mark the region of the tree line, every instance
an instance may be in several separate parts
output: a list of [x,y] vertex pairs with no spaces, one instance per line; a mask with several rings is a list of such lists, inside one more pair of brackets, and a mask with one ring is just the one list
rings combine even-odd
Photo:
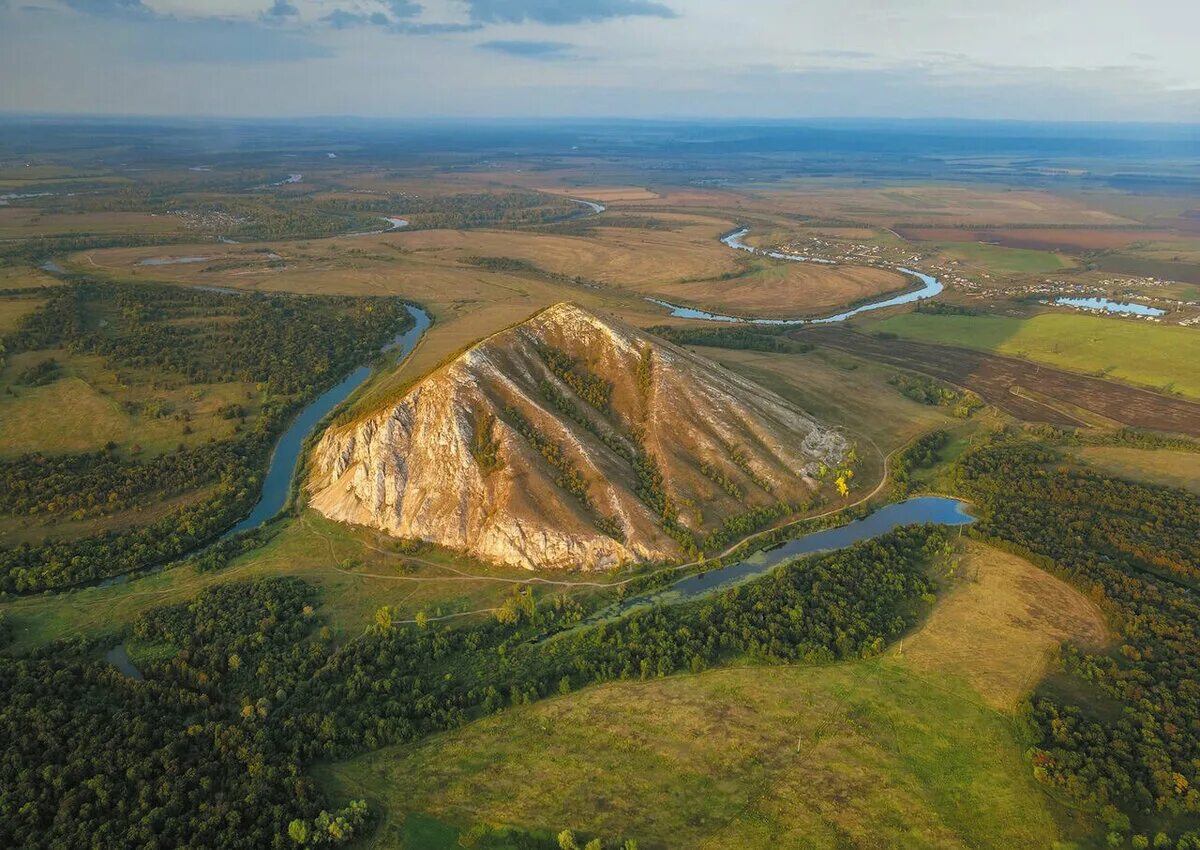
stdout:
[[[298,848],[339,846],[370,827],[371,814],[359,800],[333,807],[305,774],[312,763],[420,738],[510,706],[606,681],[651,678],[748,659],[763,663],[820,662],[873,655],[916,622],[933,598],[925,564],[947,545],[939,530],[910,526],[847,549],[786,564],[767,577],[689,603],[644,611],[592,627],[579,627],[581,603],[561,596],[514,605],[507,616],[456,628],[434,625],[398,626],[385,616],[358,638],[337,646],[319,613],[313,587],[299,579],[276,577],[216,586],[190,601],[147,611],[130,630],[143,681],[127,678],[97,658],[99,646],[85,642],[60,643],[24,657],[0,657],[0,788],[0,845],[38,847],[141,847]],[[490,847],[499,837],[479,828],[471,832],[479,847]],[[560,848],[584,843],[560,832]]]
[[1097,811],[1108,824],[1110,845],[1200,848],[1200,722],[1200,599],[1196,598],[1200,569],[1200,497],[1182,489],[1134,483],[1074,466],[1055,446],[1020,434],[1004,433],[964,454],[956,466],[957,489],[975,501],[981,518],[971,531],[1065,578],[1102,607],[1119,638],[1111,653],[1069,649],[1063,654],[1067,670],[1077,686],[1069,689],[1039,688],[1029,706],[1034,776]]
[[80,538],[27,542],[0,550],[0,591],[25,592],[56,588],[132,571],[175,559],[211,540],[248,513],[257,500],[272,447],[293,413],[356,366],[371,359],[411,319],[397,299],[239,295],[167,286],[83,282],[60,286],[3,341],[9,352],[57,349],[103,356],[108,369],[145,368],[171,379],[200,383],[255,382],[263,399],[257,417],[229,438],[147,459],[106,450],[51,456],[37,452],[0,463],[0,515],[103,515],[208,486],[212,492],[144,525],[114,528]]

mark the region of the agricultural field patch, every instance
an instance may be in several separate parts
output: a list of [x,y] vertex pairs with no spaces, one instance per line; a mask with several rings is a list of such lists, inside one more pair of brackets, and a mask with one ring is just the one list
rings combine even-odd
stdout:
[[814,328],[794,333],[795,338],[846,353],[929,375],[975,392],[992,405],[1021,420],[1065,427],[1094,426],[1126,426],[1200,436],[1200,403],[1030,362],[1019,358],[996,355],[956,346],[868,336],[843,329]]
[[[824,422],[845,428],[850,435],[871,438],[883,453],[894,449],[920,434],[956,421],[947,408],[922,404],[903,396],[888,382],[896,370],[841,352],[816,350],[806,354],[772,353],[755,351],[697,347],[697,351],[767,387]],[[860,455],[870,460],[873,452],[863,451]]]
[[1002,228],[936,227],[898,227],[896,233],[908,240],[918,242],[953,243],[992,243],[1000,247],[1079,254],[1118,249],[1147,240],[1170,239],[1175,235],[1170,231],[1103,227],[1089,228],[1039,227]]
[[1050,273],[1076,267],[1073,259],[1058,253],[1024,248],[1002,247],[984,243],[954,242],[937,244],[933,246],[942,254],[969,266],[977,267],[992,273],[1001,275]]
[[1156,325],[1149,322],[1053,312],[1024,319],[990,316],[935,315],[915,312],[892,316],[873,325],[872,331],[896,334],[905,338],[1013,355],[1060,368],[1118,379],[1129,383],[1200,398],[1200,335],[1190,328]]
[[791,187],[784,184],[767,191],[759,190],[753,193],[756,202],[770,209],[898,228],[911,224],[956,227],[962,225],[1044,224],[1049,225],[1109,225],[1137,223],[1091,204],[1087,198],[1074,198],[1039,190],[927,185],[893,185],[852,189],[835,183],[823,185],[818,181],[805,181],[803,186]]
[[1094,260],[1100,270],[1118,274],[1137,275],[1187,283],[1200,283],[1200,263],[1193,261],[1184,262],[1164,259],[1157,259],[1136,254],[1122,252],[1100,256]]

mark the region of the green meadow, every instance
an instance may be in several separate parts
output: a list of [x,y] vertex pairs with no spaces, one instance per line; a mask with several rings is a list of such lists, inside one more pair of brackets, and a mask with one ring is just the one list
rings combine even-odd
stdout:
[[967,316],[909,313],[891,317],[874,324],[872,329],[926,342],[959,346],[1021,357],[1075,372],[1100,374],[1134,384],[1200,398],[1200,334],[1191,328],[1157,325],[1142,321],[1062,313],[1045,313],[1027,319],[987,316]]

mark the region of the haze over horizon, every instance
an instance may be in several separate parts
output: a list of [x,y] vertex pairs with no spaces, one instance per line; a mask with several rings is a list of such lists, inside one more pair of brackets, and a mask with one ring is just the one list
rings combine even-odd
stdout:
[[929,0],[886,9],[871,0],[801,4],[764,0],[741,3],[737,12],[712,0],[283,0],[0,0],[0,112],[281,117],[344,115],[371,117],[541,117],[572,116],[654,118],[956,117],[990,119],[1200,122],[1200,66],[1191,43],[1200,26],[1200,5],[1161,0],[1042,3],[1008,0],[978,10],[943,0]]

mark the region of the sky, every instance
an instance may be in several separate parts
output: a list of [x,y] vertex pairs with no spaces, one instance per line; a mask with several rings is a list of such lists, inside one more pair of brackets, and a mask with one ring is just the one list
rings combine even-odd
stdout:
[[456,117],[630,117],[659,118],[949,117],[1047,120],[1200,122],[1200,2],[1193,0],[538,0],[0,0],[0,112],[267,117],[338,115],[397,118]]

